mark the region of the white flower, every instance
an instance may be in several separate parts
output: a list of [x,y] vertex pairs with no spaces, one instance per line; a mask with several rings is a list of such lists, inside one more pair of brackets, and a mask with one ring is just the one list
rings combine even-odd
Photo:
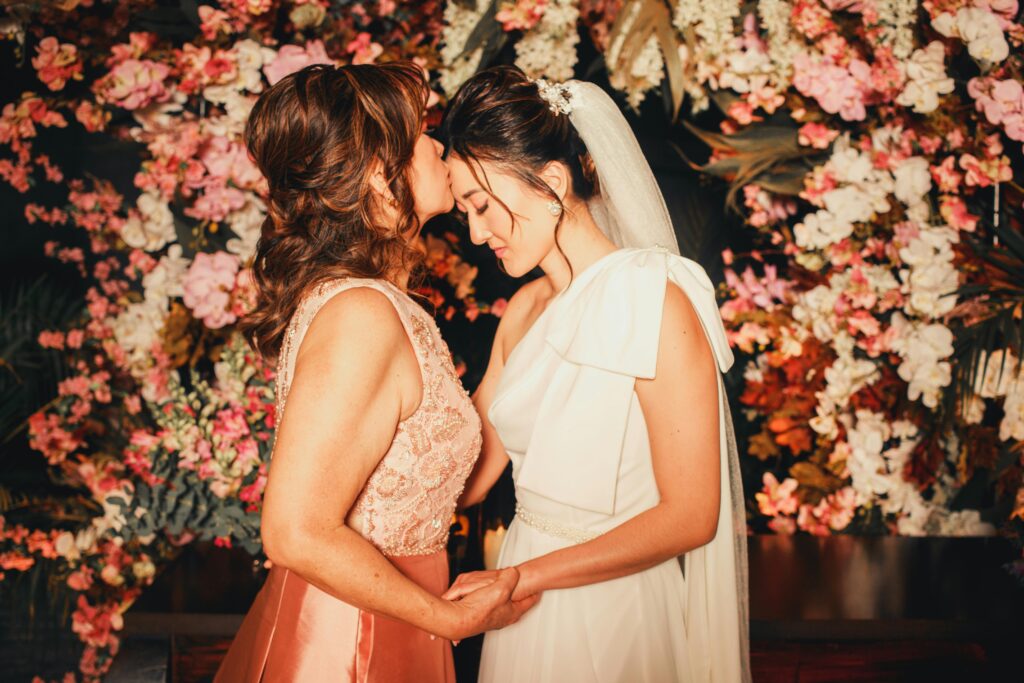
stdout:
[[531,79],[544,77],[556,81],[565,81],[572,78],[577,59],[576,45],[579,41],[579,35],[577,30],[578,8],[573,0],[549,0],[541,20],[515,44],[516,56],[515,62]]
[[240,256],[245,263],[255,254],[257,244],[266,215],[266,206],[257,196],[253,195],[249,201],[240,209],[227,215],[226,220],[236,237],[229,239],[226,244],[227,251]]
[[938,520],[939,528],[937,535],[944,536],[990,536],[996,533],[995,527],[991,524],[982,522],[978,511],[966,509],[961,511],[949,512],[942,510]]
[[899,250],[900,259],[911,268],[900,271],[905,293],[909,294],[908,312],[927,318],[938,318],[950,312],[956,306],[956,298],[953,294],[959,286],[959,272],[954,265],[953,244],[959,241],[958,232],[946,227],[925,226],[920,228],[918,236]]
[[236,82],[244,89],[254,93],[262,92],[263,88],[263,80],[261,72],[262,67],[276,58],[276,53],[273,49],[266,47],[251,39],[244,39],[236,43],[232,48],[236,55],[239,75]]
[[449,96],[453,96],[461,84],[476,72],[483,55],[483,47],[479,47],[469,54],[463,54],[468,39],[486,11],[492,3],[488,0],[476,0],[475,9],[468,9],[458,2],[446,2],[443,15],[445,27],[442,31],[442,45],[440,52],[442,65],[440,79],[441,87]]
[[980,424],[983,419],[986,406],[984,400],[979,396],[972,394],[967,400],[964,412],[964,419],[969,424]]
[[926,194],[931,190],[932,182],[928,160],[923,157],[916,156],[905,159],[893,170],[895,185],[894,193],[899,200],[909,207],[922,203]]
[[184,292],[182,282],[189,265],[190,261],[182,255],[182,246],[174,243],[160,259],[155,267],[143,277],[142,281],[145,299],[154,309],[167,312],[169,299],[182,296]]
[[920,399],[929,408],[937,408],[941,389],[949,385],[952,379],[951,366],[945,360],[953,354],[953,335],[949,328],[939,323],[921,323],[909,321],[900,313],[894,313],[891,326],[897,331],[897,338],[893,343],[893,349],[904,359],[898,369],[899,376],[908,383],[908,397],[912,400]]
[[866,410],[857,410],[854,417],[847,414],[840,417],[847,430],[847,442],[849,449],[846,464],[851,476],[851,485],[857,494],[858,504],[864,504],[888,493],[892,486],[888,465],[882,454],[885,443],[891,437],[891,430],[883,415]]
[[237,73],[232,82],[205,87],[203,91],[203,97],[208,101],[219,104],[226,104],[230,99],[244,98],[242,91],[253,93],[262,92],[264,85],[263,75],[261,70],[264,65],[273,61],[277,55],[273,49],[265,47],[251,39],[245,39],[238,42],[232,47],[237,65]]
[[166,308],[162,309],[148,301],[129,304],[111,323],[115,339],[125,352],[128,364],[134,373],[144,372],[152,362],[150,351],[153,345],[160,340],[160,331],[164,325]]
[[54,545],[55,552],[66,560],[70,562],[77,560],[80,556],[79,548],[77,547],[75,535],[68,531],[63,531],[56,539]]
[[1024,440],[1024,383],[1017,383],[1013,385],[1011,391],[1007,394],[1003,404],[1004,416],[1001,422],[999,435],[1001,440],[1009,440],[1020,441]]
[[994,15],[986,9],[975,7],[969,7],[958,10],[956,17],[957,28],[962,40],[967,44],[969,54],[976,60],[989,63],[997,63],[1006,59],[1009,54],[1009,47],[998,21]]
[[820,210],[812,214],[808,214],[803,221],[794,227],[794,235],[797,245],[804,249],[822,249],[832,244],[839,242],[852,234],[854,226],[851,222],[843,220],[827,210]]
[[764,369],[767,365],[767,358],[766,354],[760,354],[755,356],[755,360],[748,362],[744,369],[743,379],[748,383],[759,383],[764,381]]
[[156,571],[155,565],[147,559],[133,563],[132,567],[133,573],[137,579],[144,580],[150,579],[155,575]]
[[817,339],[827,342],[832,340],[835,331],[832,321],[834,314],[834,308],[840,293],[839,289],[824,285],[819,285],[799,295],[793,309],[794,319],[810,329],[812,333]]
[[948,38],[955,37],[959,37],[959,31],[957,26],[956,17],[950,12],[945,12],[938,15],[932,19],[932,27],[941,35]]
[[930,113],[939,107],[939,96],[951,93],[954,88],[954,80],[947,76],[944,65],[944,48],[941,41],[933,41],[926,47],[915,51],[906,66],[906,71],[908,79],[904,89],[895,101],[902,106],[911,107],[918,113]]
[[128,246],[148,251],[157,251],[176,238],[173,215],[167,202],[155,191],[146,191],[138,198],[137,209],[122,226],[121,237]]

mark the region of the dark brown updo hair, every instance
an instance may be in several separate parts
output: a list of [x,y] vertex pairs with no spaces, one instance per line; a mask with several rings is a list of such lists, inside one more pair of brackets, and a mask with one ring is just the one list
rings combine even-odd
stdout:
[[[543,196],[562,204],[556,193],[537,175],[549,162],[560,162],[568,168],[571,179],[571,193],[581,200],[587,201],[599,193],[596,170],[585,145],[567,115],[552,111],[548,102],[540,96],[537,86],[516,66],[497,66],[480,71],[463,84],[450,102],[441,126],[441,137],[445,141],[447,154],[454,154],[467,161],[487,161],[516,177]],[[488,179],[477,177],[477,169],[470,163],[470,169],[480,185],[490,190]],[[555,228],[556,240],[565,212],[565,205]],[[491,193],[495,200],[512,215],[507,205]]]
[[[260,96],[251,113],[245,131],[247,149],[268,183],[267,212],[252,269],[258,294],[255,309],[241,321],[241,328],[252,347],[267,359],[278,355],[287,326],[305,294],[315,285],[338,277],[389,278],[399,269],[411,270],[423,258],[408,241],[407,235],[420,227],[407,174],[424,120],[428,92],[422,70],[408,61],[382,65],[310,66],[283,78]],[[393,199],[398,224],[386,226],[377,217],[380,198],[369,182],[379,162]]]

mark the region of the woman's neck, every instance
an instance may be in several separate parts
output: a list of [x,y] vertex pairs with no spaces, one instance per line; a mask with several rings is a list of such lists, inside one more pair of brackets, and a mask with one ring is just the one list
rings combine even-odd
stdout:
[[598,226],[584,203],[566,213],[557,236],[557,246],[541,261],[540,266],[551,282],[555,292],[561,292],[567,288],[574,277],[597,261],[618,248],[613,242],[607,238]]

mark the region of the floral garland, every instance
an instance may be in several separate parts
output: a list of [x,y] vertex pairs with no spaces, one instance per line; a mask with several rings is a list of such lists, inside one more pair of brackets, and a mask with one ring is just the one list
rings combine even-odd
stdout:
[[[774,532],[828,534],[855,528],[888,527],[900,534],[987,534],[999,520],[964,506],[957,498],[981,469],[994,481],[996,498],[1015,501],[1011,521],[1024,517],[1021,461],[1024,420],[1018,334],[994,334],[986,348],[969,346],[976,330],[1016,308],[985,293],[995,284],[988,261],[1006,265],[984,242],[1020,228],[1021,188],[1013,180],[1020,147],[1007,151],[1006,143],[1024,141],[1021,44],[1024,38],[1016,0],[940,0],[924,2],[921,16],[916,0],[762,0],[752,9],[737,1],[708,5],[681,0],[675,4],[674,23],[692,109],[718,104],[726,116],[717,135],[694,129],[714,150],[704,170],[729,179],[741,198],[741,209],[763,244],[742,259],[727,250],[722,312],[733,345],[747,356],[741,402],[756,429],[747,451],[762,462],[763,488],[756,496],[756,511]],[[618,80],[634,102],[657,83],[628,75]],[[622,12],[638,11],[644,3],[634,0]],[[999,410],[998,428],[984,416]],[[1015,198],[999,208],[999,193]],[[965,87],[951,75],[967,74]]]
[[[442,5],[385,0],[337,5],[320,0],[266,0],[200,5],[194,24],[184,14],[166,35],[142,30],[152,4],[127,0],[94,0],[7,14],[1,32],[28,53],[40,87],[3,106],[0,116],[0,178],[25,195],[27,221],[79,228],[83,245],[47,244],[47,254],[75,267],[90,282],[83,320],[73,329],[43,332],[39,344],[67,353],[71,370],[55,401],[28,419],[30,445],[47,458],[57,480],[82,492],[76,502],[86,523],[34,530],[0,515],[0,577],[45,563],[75,596],[71,627],[84,645],[79,668],[83,680],[99,680],[117,654],[124,613],[182,546],[198,538],[259,553],[258,521],[275,421],[272,369],[250,352],[234,326],[255,301],[250,266],[265,212],[263,179],[246,154],[241,137],[249,111],[262,89],[310,63],[368,63],[406,57],[429,69],[437,65]],[[120,191],[104,179],[66,179],[57,160],[35,150],[45,129],[75,126],[137,144],[143,151],[132,187]],[[487,304],[474,298],[475,269],[458,256],[456,236],[427,236],[424,245],[431,277],[422,292],[446,319],[502,313],[504,301]],[[67,189],[65,205],[44,205],[33,200],[38,186]]]

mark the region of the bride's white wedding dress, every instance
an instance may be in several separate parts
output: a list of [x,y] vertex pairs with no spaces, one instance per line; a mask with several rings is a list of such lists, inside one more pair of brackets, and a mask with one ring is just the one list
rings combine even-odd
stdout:
[[[509,356],[488,415],[511,459],[518,503],[517,515],[506,534],[498,565],[505,568],[592,538],[655,506],[659,500],[645,421],[634,389],[635,379],[654,377],[666,282],[676,283],[693,303],[722,372],[732,363],[710,280],[697,263],[660,249],[624,249],[611,253],[578,274],[570,286],[555,297]],[[485,636],[479,680],[483,683],[668,683],[672,681],[734,683],[746,680],[746,616],[737,597],[736,561],[744,520],[734,523],[728,452],[735,450],[724,392],[719,382],[722,496],[717,537],[708,545],[641,572],[610,581],[570,589],[550,590],[518,623]]]

